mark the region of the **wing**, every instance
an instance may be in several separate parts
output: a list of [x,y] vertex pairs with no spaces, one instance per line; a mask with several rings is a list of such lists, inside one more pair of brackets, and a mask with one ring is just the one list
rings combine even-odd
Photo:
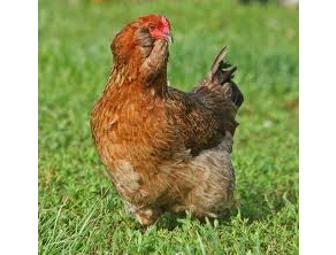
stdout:
[[232,80],[234,72],[236,68],[223,61],[225,54],[225,47],[216,58],[207,77],[200,82],[191,93],[186,93],[170,87],[168,89],[167,107],[168,111],[168,117],[172,122],[179,138],[191,152],[193,155],[197,155],[202,150],[214,147],[219,144],[228,131],[233,136],[238,124],[235,119],[237,111],[243,101],[243,97],[237,85]]
[[186,148],[191,150],[192,155],[197,155],[201,150],[213,147],[218,144],[222,135],[219,129],[219,127],[213,112],[205,106],[197,95],[193,93],[185,93],[176,89],[169,87],[168,90],[169,99],[167,100],[168,118],[175,130],[174,130],[178,135],[179,142],[183,142]]

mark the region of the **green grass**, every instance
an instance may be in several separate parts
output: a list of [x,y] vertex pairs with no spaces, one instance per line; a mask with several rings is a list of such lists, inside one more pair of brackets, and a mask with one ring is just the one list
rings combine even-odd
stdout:
[[[39,7],[39,254],[266,254],[298,254],[298,12],[273,5],[262,6],[257,4],[242,6],[232,1],[215,0],[211,1],[112,1],[106,4],[92,4],[87,1],[65,0],[52,1],[40,0]],[[245,102],[238,116],[240,126],[236,134],[233,156],[237,179],[236,195],[240,202],[240,209],[228,219],[203,224],[189,217],[176,219],[170,216],[162,217],[156,225],[143,234],[137,222],[125,213],[121,201],[114,190],[93,147],[89,127],[89,116],[92,105],[101,93],[112,64],[112,59],[109,47],[112,37],[127,22],[138,16],[151,13],[160,13],[168,16],[172,23],[175,42],[171,48],[169,67],[169,77],[171,84],[184,90],[190,89],[207,71],[218,50],[225,44],[230,46],[229,59],[239,67],[236,80],[245,96]]]

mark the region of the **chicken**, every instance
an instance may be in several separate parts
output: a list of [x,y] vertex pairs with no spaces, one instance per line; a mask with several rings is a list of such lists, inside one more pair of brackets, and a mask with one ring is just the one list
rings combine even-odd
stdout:
[[152,225],[163,212],[179,213],[188,211],[197,218],[216,218],[225,216],[234,203],[233,195],[235,183],[235,176],[230,157],[234,133],[238,124],[235,119],[237,111],[243,102],[243,96],[238,87],[232,80],[236,68],[223,60],[226,52],[226,47],[217,55],[208,75],[188,94],[167,85],[168,46],[171,40],[169,21],[165,16],[149,15],[138,19],[124,27],[116,36],[111,45],[114,61],[114,65],[110,74],[103,94],[93,108],[91,115],[91,127],[93,139],[100,158],[107,170],[117,191],[125,202],[128,209],[143,226]]

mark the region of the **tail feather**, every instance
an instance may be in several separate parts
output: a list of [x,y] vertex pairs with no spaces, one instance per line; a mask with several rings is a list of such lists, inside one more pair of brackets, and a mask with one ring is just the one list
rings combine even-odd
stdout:
[[239,88],[234,82],[232,82],[230,83],[232,92],[231,97],[231,99],[235,105],[239,108],[242,104],[244,101],[244,97]]
[[216,57],[206,78],[200,81],[200,82],[193,90],[193,91],[209,110],[211,109],[218,122],[218,130],[222,131],[224,135],[227,130],[233,137],[238,123],[235,118],[237,113],[237,111],[244,101],[244,97],[239,88],[233,80],[237,67],[232,65],[224,59],[227,52],[227,47],[224,47]]
[[227,46],[225,46],[219,53],[216,57],[211,67],[211,70],[209,76],[210,74],[210,80],[212,80],[222,61],[226,55],[227,53]]
[[227,47],[225,46],[219,53],[216,57],[211,67],[210,72],[208,77],[212,84],[213,83],[218,84],[224,86],[228,85],[229,87],[229,95],[233,103],[239,108],[242,104],[244,100],[244,98],[239,88],[238,87],[232,80],[234,77],[235,72],[237,69],[237,67],[232,65],[228,62],[224,60],[225,57],[227,53]]

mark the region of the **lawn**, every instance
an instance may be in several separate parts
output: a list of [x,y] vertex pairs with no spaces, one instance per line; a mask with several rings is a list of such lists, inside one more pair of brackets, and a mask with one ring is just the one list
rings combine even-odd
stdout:
[[[214,0],[156,1],[112,1],[101,5],[82,0],[56,1],[39,0],[39,238],[39,253],[48,255],[55,254],[298,254],[298,68],[298,11],[284,8],[274,5],[240,5],[233,1]],[[188,90],[205,75],[215,55],[222,46],[229,45],[229,60],[239,67],[236,80],[245,96],[245,102],[238,115],[239,127],[236,134],[233,157],[237,180],[236,195],[240,208],[225,220],[203,223],[190,217],[178,218],[166,215],[144,233],[137,222],[124,212],[122,202],[117,195],[110,182],[92,144],[89,123],[89,117],[92,106],[104,87],[112,62],[110,43],[115,33],[127,22],[148,13],[159,13],[168,16],[171,21],[175,41],[170,50],[169,75],[170,84],[184,90]]]

